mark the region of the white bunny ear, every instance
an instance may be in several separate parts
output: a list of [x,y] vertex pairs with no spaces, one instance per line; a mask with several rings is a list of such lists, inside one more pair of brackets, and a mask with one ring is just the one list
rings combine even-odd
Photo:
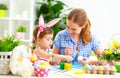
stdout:
[[43,26],[44,24],[44,20],[42,16],[40,16],[39,19],[39,26]]
[[54,25],[61,20],[59,19],[61,18],[57,18],[51,21],[46,24],[47,27],[50,27]]

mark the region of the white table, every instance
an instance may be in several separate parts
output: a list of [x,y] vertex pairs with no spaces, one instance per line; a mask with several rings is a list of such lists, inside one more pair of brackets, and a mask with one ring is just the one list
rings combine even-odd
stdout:
[[[69,70],[68,72],[56,72],[58,73],[54,72],[51,72],[47,78],[120,78],[120,73],[116,73],[115,75],[107,75],[93,74],[88,74],[78,75],[74,75],[72,72],[71,74]],[[23,78],[19,76],[7,75],[0,75],[0,78]],[[30,78],[40,78],[42,77],[37,77],[33,76]]]
[[[73,70],[75,69],[69,71],[61,70],[52,70],[47,78],[120,78],[120,73],[115,73],[115,75],[108,75],[102,74],[104,75],[96,74],[85,74],[85,73],[81,75],[75,75],[74,73],[75,71],[79,71],[81,69]],[[0,75],[0,78],[21,78],[23,77],[17,76],[15,76],[10,74],[8,75]],[[33,76],[30,78],[44,78],[42,77],[37,77]],[[53,66],[53,68],[59,68],[59,66]]]

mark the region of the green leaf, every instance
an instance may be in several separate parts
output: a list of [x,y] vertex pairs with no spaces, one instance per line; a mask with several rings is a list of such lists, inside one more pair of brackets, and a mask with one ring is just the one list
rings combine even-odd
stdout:
[[49,6],[47,4],[42,4],[44,5],[41,5],[39,14],[40,13],[46,14],[49,13]]
[[119,60],[120,60],[120,55],[117,55],[116,59]]
[[54,12],[55,13],[56,13],[62,10],[63,8],[63,6],[59,3],[58,3],[53,6],[52,7],[52,8]]
[[5,52],[12,51],[14,48],[15,47],[21,44],[21,41],[19,39],[15,39],[15,37],[13,36],[8,35],[3,37],[2,37],[0,41],[0,52]]
[[4,4],[0,3],[0,10],[7,10],[8,8],[6,4]]
[[[21,25],[17,28],[17,32],[27,32],[26,27],[22,25]],[[14,38],[13,37],[13,39],[14,39]]]

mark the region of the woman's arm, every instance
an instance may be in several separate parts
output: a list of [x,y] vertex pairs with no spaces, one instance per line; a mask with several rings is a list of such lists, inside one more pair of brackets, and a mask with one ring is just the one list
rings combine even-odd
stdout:
[[105,51],[104,50],[101,46],[99,47],[95,50],[94,49],[95,54],[101,54]]
[[85,64],[97,64],[98,63],[98,59],[92,59],[85,57],[82,58],[84,59],[78,60],[79,62],[80,63],[84,65]]
[[[101,63],[99,59],[99,58],[96,57],[96,59],[94,58],[90,58],[89,60],[89,64],[97,64]],[[104,51],[104,50],[101,46],[99,47],[95,50],[94,51],[95,55],[96,54],[102,55]],[[100,58],[102,57],[101,55]]]
[[56,54],[60,54],[60,51],[57,47],[53,46],[53,52],[51,53]]
[[[101,63],[99,59],[100,58],[94,57],[91,56],[90,58],[84,57],[83,58],[83,59],[78,61],[82,64],[97,64]],[[103,49],[102,47],[98,47],[95,51],[94,49],[94,53],[97,54],[102,54],[104,50]]]

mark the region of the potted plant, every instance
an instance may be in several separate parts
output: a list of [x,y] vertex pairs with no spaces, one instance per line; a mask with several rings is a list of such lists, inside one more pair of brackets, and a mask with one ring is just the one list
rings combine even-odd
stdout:
[[9,52],[13,50],[14,48],[15,47],[19,45],[20,45],[21,41],[19,39],[15,39],[15,37],[13,36],[7,35],[3,37],[0,39],[0,52]]
[[35,23],[37,26],[39,17],[41,14],[43,16],[46,23],[53,19],[57,18],[61,18],[61,21],[54,25],[52,28],[54,32],[54,38],[55,36],[59,31],[64,29],[66,25],[65,26],[66,22],[66,16],[65,12],[66,12],[72,8],[69,7],[61,1],[57,0],[43,0],[39,2],[36,2],[36,16],[37,18]]
[[120,43],[116,41],[113,41],[109,48],[107,49],[105,49],[103,58],[106,60],[120,60]]
[[16,33],[17,39],[24,39],[25,37],[25,35],[27,31],[25,26],[24,25],[20,25],[17,29],[17,35]]
[[0,17],[6,17],[6,13],[7,9],[8,9],[6,4],[4,4],[0,3]]
[[16,46],[20,45],[21,41],[17,39],[16,40],[14,36],[7,35],[3,37],[0,39],[0,74],[8,74],[10,72],[9,63],[10,57],[12,53],[12,51]]

